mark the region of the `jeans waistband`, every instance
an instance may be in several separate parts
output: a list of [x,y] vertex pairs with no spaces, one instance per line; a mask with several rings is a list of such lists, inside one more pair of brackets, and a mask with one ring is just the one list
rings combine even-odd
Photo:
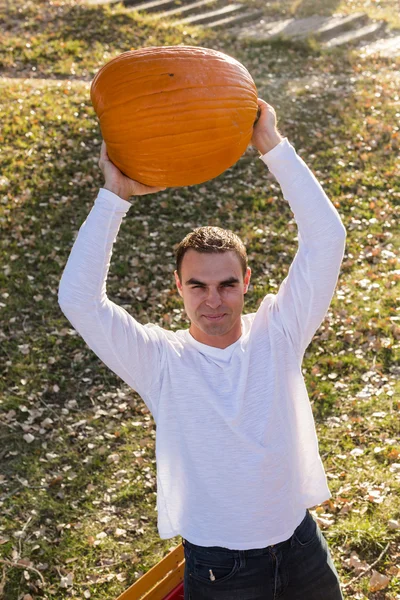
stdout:
[[190,548],[206,552],[231,554],[239,556],[239,553],[246,556],[259,556],[268,553],[270,549],[277,550],[290,545],[292,541],[293,535],[298,528],[308,519],[313,519],[308,509],[306,509],[306,514],[301,522],[290,537],[284,541],[261,548],[242,550],[234,550],[223,547],[215,546],[202,546],[194,544],[182,537],[182,544]]

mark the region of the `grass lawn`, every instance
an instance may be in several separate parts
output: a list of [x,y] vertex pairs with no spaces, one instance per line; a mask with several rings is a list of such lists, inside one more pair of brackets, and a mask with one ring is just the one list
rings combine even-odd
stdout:
[[[101,135],[89,95],[90,81],[101,65],[123,51],[149,45],[197,45],[220,49],[240,60],[252,74],[260,96],[276,107],[280,129],[315,173],[336,206],[347,230],[347,246],[338,284],[329,312],[306,352],[303,370],[316,423],[320,447],[333,498],[313,509],[327,538],[348,598],[379,600],[400,599],[400,523],[399,358],[400,336],[398,247],[399,177],[399,60],[362,56],[345,48],[325,52],[314,43],[241,44],[226,34],[179,27],[130,13],[121,5],[90,7],[70,1],[12,3],[2,14],[1,76],[0,113],[0,229],[0,367],[0,597],[10,600],[37,598],[113,599],[163,557],[181,539],[160,540],[157,533],[155,447],[155,424],[142,400],[96,358],[62,314],[57,301],[58,284],[77,232],[88,214],[103,180],[98,165]],[[108,295],[143,323],[152,321],[172,330],[188,326],[173,279],[173,247],[195,226],[211,224],[233,229],[246,243],[253,275],[244,311],[253,313],[266,293],[277,291],[297,250],[297,228],[292,214],[255,150],[250,147],[236,164],[211,182],[141,198],[130,210],[115,244],[108,282]],[[376,2],[383,11],[394,3]],[[354,580],[368,565],[372,569]],[[291,10],[300,3],[286,2]]]

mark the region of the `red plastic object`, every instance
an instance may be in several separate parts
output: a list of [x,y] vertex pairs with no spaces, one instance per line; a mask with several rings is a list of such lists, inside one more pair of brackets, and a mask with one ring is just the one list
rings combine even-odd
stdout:
[[164,600],[184,600],[184,587],[183,583],[180,583],[179,585],[166,596],[165,596]]

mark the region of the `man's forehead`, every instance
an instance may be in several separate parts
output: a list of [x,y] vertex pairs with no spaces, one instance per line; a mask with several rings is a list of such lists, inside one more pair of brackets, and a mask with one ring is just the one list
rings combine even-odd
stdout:
[[207,276],[207,279],[214,279],[219,280],[231,276],[240,275],[242,271],[242,267],[239,259],[235,251],[215,252],[210,253],[206,252],[199,252],[193,249],[189,249],[185,254],[182,261],[182,272],[185,272],[185,276],[194,277]]

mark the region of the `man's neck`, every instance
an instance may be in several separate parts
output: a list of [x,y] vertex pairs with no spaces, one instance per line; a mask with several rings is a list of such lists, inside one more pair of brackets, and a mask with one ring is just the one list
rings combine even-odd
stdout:
[[242,326],[240,320],[239,328],[234,328],[226,334],[220,336],[216,335],[209,335],[205,333],[193,324],[192,323],[189,329],[189,332],[194,339],[199,342],[206,345],[217,348],[224,349],[235,343],[242,335]]

